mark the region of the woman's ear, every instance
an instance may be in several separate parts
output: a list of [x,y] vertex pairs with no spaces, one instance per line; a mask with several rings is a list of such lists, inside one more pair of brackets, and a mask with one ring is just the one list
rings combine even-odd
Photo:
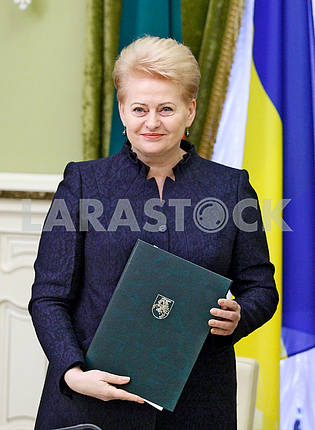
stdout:
[[192,124],[194,120],[196,113],[196,99],[192,99],[190,103],[189,102],[188,111],[188,116],[186,124],[186,127],[190,127]]
[[118,107],[121,120],[124,126],[125,126],[125,121],[124,108],[124,104],[120,101],[118,101]]

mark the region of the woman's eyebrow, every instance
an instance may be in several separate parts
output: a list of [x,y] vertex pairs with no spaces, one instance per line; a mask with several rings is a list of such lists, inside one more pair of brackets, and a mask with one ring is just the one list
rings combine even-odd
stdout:
[[172,102],[167,101],[167,102],[160,103],[159,106],[167,104],[170,104],[175,106],[176,105]]
[[148,106],[146,104],[138,102],[135,102],[133,103],[129,106],[137,105]]
[[[158,106],[166,105],[167,104],[171,104],[175,106],[176,105],[172,102],[166,101],[168,102],[163,102],[158,104]],[[135,102],[130,105],[131,106],[136,105],[147,106],[147,104],[139,102]]]

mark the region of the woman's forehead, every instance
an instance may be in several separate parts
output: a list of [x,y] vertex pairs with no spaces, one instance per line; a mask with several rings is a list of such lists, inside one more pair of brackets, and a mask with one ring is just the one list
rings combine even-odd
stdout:
[[147,76],[138,77],[134,76],[130,76],[127,81],[125,85],[124,91],[125,95],[125,99],[133,103],[136,98],[138,103],[147,103],[151,102],[160,103],[173,102],[171,103],[178,102],[181,98],[181,93],[179,85],[175,83],[168,79],[161,79],[153,77]]

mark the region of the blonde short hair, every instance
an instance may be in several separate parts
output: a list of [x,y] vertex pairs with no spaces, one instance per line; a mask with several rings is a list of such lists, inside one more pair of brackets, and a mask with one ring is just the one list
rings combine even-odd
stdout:
[[114,83],[117,90],[117,97],[121,102],[125,96],[127,76],[133,73],[143,73],[167,79],[179,85],[182,89],[182,95],[184,100],[188,102],[197,97],[200,79],[200,72],[198,64],[194,56],[189,48],[173,39],[169,38],[162,38],[151,36],[146,36],[136,40],[122,50],[115,63],[113,74]]

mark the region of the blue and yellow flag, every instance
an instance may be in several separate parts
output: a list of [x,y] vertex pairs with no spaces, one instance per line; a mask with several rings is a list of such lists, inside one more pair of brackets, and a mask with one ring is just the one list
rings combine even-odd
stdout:
[[[281,4],[278,0],[260,0],[255,3],[254,16],[254,31],[248,111],[243,163],[243,167],[249,171],[251,183],[257,192],[264,215],[264,221],[270,254],[270,258],[276,269],[275,277],[278,290],[281,294],[282,266],[282,235],[281,226],[272,221],[270,216],[274,208],[278,205],[282,198],[282,121],[280,115],[281,93]],[[248,337],[240,341],[236,348],[237,354],[254,358],[258,361],[260,366],[255,419],[255,430],[275,430],[279,428],[279,370],[280,348],[281,310],[280,304],[275,316],[266,324]]]
[[[255,357],[260,362],[260,369],[255,430],[279,429],[279,341],[282,316],[283,356],[290,356],[281,361],[280,408],[280,430],[303,430],[315,427],[314,391],[315,372],[313,364],[315,356],[315,274],[314,229],[312,225],[314,221],[314,106],[315,53],[314,46],[314,31],[311,0],[260,0],[255,2],[253,52],[247,125],[243,167],[249,170],[251,181],[260,198],[271,257],[276,269],[276,282],[283,299],[283,313],[280,305],[274,318],[262,328],[238,345],[237,354]],[[283,257],[283,279],[281,274]],[[280,223],[282,214],[285,220]]]

